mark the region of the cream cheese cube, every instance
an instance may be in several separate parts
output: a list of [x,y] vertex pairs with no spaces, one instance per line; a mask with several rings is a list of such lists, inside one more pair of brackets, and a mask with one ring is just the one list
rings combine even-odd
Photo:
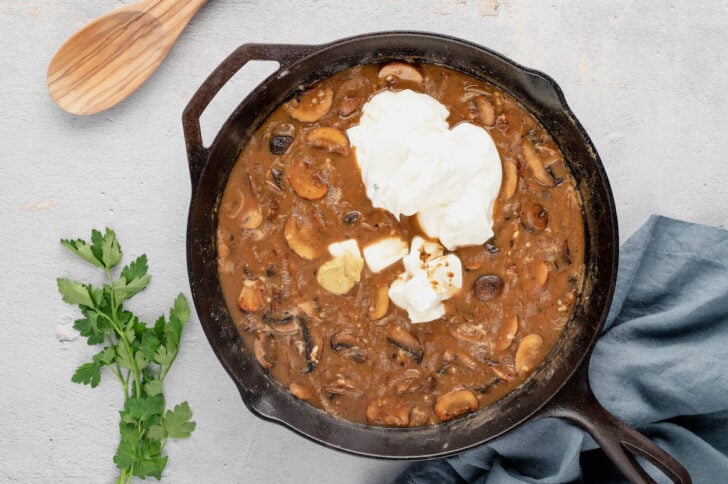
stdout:
[[363,252],[365,261],[371,271],[377,273],[400,260],[407,254],[408,250],[407,243],[399,237],[385,237],[374,242],[364,247]]

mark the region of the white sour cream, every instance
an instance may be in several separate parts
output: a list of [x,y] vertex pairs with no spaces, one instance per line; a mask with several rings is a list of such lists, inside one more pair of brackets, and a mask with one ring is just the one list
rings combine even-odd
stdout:
[[449,113],[446,107],[430,96],[409,90],[395,91],[383,91],[375,95],[364,105],[359,125],[348,128],[347,133],[356,155],[368,196],[375,207],[386,209],[396,216],[417,214],[420,225],[428,236],[439,239],[446,248],[453,250],[459,246],[482,244],[493,236],[493,205],[500,189],[502,174],[500,158],[496,146],[485,129],[464,122],[450,129],[447,120]]
[[461,262],[455,254],[444,255],[443,247],[436,243],[429,242],[416,235],[412,241],[410,252],[402,259],[406,270],[392,284],[388,293],[391,300],[398,306],[406,310],[412,323],[420,323],[432,321],[443,316],[446,311],[442,301],[448,299],[458,292],[462,286],[462,269]]

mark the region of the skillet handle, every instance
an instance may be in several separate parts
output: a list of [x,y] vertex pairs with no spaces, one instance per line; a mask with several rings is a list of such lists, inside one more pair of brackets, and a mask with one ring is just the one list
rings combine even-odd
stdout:
[[675,459],[645,436],[630,427],[618,418],[607,411],[597,400],[590,387],[588,379],[588,365],[584,364],[573,378],[543,410],[539,417],[558,417],[565,418],[588,432],[600,446],[603,451],[630,481],[641,484],[654,482],[633,456],[638,455],[646,459],[675,483],[688,484],[692,482],[689,472]]
[[241,69],[250,61],[262,60],[266,61],[270,60],[279,62],[279,69],[272,76],[319,48],[319,46],[311,45],[281,44],[256,44],[252,43],[240,46],[216,67],[195,93],[183,111],[182,122],[193,192],[198,183],[208,156],[208,148],[203,145],[200,126],[200,117],[211,101],[225,84]]

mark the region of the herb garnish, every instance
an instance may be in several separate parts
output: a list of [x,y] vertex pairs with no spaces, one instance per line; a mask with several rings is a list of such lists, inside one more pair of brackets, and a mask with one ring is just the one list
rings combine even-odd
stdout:
[[90,244],[83,240],[61,240],[62,244],[86,261],[104,271],[107,280],[100,288],[63,278],[57,278],[58,288],[66,303],[77,305],[84,317],[75,321],[74,328],[87,338],[89,345],[106,345],[89,362],[79,366],[71,381],[96,387],[100,383],[102,367],[107,367],[121,383],[124,394],[124,408],[120,412],[120,442],[113,460],[121,472],[116,483],[127,483],[135,476],[143,478],[150,476],[160,479],[168,457],[162,453],[169,438],[178,439],[189,437],[195,426],[189,406],[186,401],[165,412],[165,400],[162,392],[164,380],[177,356],[182,330],[190,315],[186,298],[181,294],[177,296],[167,318],[163,315],[158,318],[153,327],[149,327],[135,315],[123,308],[123,302],[146,288],[150,280],[146,255],[142,255],[122,268],[118,278],[113,277],[112,270],[122,262],[122,252],[114,232],[106,227],[105,234],[93,229]]

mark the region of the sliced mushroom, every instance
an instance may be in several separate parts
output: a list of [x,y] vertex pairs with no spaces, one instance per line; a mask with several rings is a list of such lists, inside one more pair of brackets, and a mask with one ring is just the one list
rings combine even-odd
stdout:
[[331,336],[330,345],[333,351],[338,352],[345,349],[364,347],[365,345],[362,341],[357,338],[347,331],[340,331]]
[[259,318],[250,313],[245,313],[244,316],[235,322],[236,327],[239,331],[243,332],[252,333],[267,330],[265,326]]
[[337,106],[337,112],[341,117],[345,118],[355,113],[359,108],[362,103],[362,98],[358,96],[344,96],[339,102]]
[[544,287],[547,281],[549,274],[549,266],[546,262],[542,261],[535,261],[532,267],[532,274],[536,282],[540,287]]
[[488,342],[488,338],[489,336],[487,331],[482,324],[477,324],[472,321],[468,321],[457,324],[449,325],[448,328],[449,333],[454,337],[460,340],[475,343],[482,344]]
[[305,349],[305,353],[307,365],[307,374],[314,370],[320,361],[323,350],[323,339],[320,330],[314,327],[310,327],[305,322],[301,322],[301,328]]
[[313,398],[314,394],[313,390],[309,387],[295,382],[292,382],[288,387],[289,390],[293,395],[302,400],[310,400]]
[[395,400],[390,398],[378,398],[371,401],[367,407],[366,412],[366,418],[368,423],[375,425],[391,427],[407,427],[409,424],[409,415],[410,411],[409,407],[406,403],[399,400]]
[[446,421],[458,416],[474,411],[478,408],[478,400],[476,396],[471,390],[464,389],[454,390],[438,398],[434,406],[434,412],[441,421]]
[[388,310],[389,302],[388,287],[385,285],[381,285],[376,288],[374,296],[374,301],[369,310],[369,315],[372,320],[378,320],[385,316]]
[[255,195],[246,196],[239,187],[234,194],[226,194],[226,198],[221,207],[221,214],[228,217],[237,223],[241,229],[257,229],[261,224],[263,220],[263,214],[260,204]]
[[456,357],[457,357],[456,361],[463,366],[471,370],[478,370],[478,363],[467,353],[463,351],[456,351]]
[[238,298],[238,307],[245,312],[257,312],[263,305],[263,290],[261,282],[258,280],[245,280]]
[[495,124],[496,128],[503,132],[504,133],[508,133],[508,132],[510,128],[510,124],[507,117],[505,113],[501,113],[496,117]]
[[328,191],[328,186],[324,178],[323,172],[315,168],[309,160],[299,157],[292,162],[287,173],[287,180],[297,195],[307,200],[317,200],[325,196]]
[[548,167],[562,160],[562,157],[560,153],[557,149],[550,147],[546,145],[539,145],[539,155],[543,162],[546,167]]
[[310,224],[306,222],[299,216],[293,215],[286,221],[283,231],[285,240],[291,249],[300,257],[307,260],[312,260],[318,256],[318,251],[316,247],[316,239],[317,235],[315,230]]
[[223,205],[222,209],[224,214],[230,218],[239,222],[240,229],[257,229],[261,224],[263,220],[263,214],[260,204],[255,195],[247,196],[239,189],[237,193],[233,194]]
[[514,377],[513,372],[511,366],[506,364],[490,361],[488,363],[490,368],[497,377],[501,380],[505,382],[511,381]]
[[347,331],[341,331],[331,336],[330,345],[333,351],[344,357],[348,358],[357,363],[362,363],[367,360],[368,350],[364,342],[357,338]]
[[278,189],[282,190],[283,188],[282,182],[283,178],[283,174],[282,170],[273,168],[270,172],[274,183]]
[[[228,194],[224,197],[220,207],[220,214],[234,220],[245,207],[246,197],[241,188],[240,187],[236,187],[235,191]],[[218,239],[222,238],[218,232]]]
[[291,101],[288,106],[288,111],[291,117],[299,121],[310,123],[317,121],[325,115],[330,110],[333,99],[333,90],[328,87],[319,87],[311,90],[305,93],[297,100]]
[[298,333],[301,327],[301,320],[298,316],[290,314],[285,314],[279,317],[273,316],[269,314],[263,314],[263,321],[269,324],[270,328],[277,334],[283,336],[290,336]]
[[546,186],[551,187],[556,185],[556,181],[549,171],[546,168],[543,161],[537,152],[532,142],[524,137],[522,144],[522,152],[524,160],[530,169],[534,177],[539,184]]
[[522,374],[528,373],[534,370],[536,366],[540,361],[540,356],[544,341],[540,335],[536,334],[529,334],[520,341],[515,357],[515,369],[517,373]]
[[394,392],[399,395],[416,392],[423,388],[424,382],[421,372],[416,369],[408,369],[394,378],[392,381],[391,386]]
[[257,333],[254,345],[254,355],[261,366],[265,369],[270,369],[275,365],[276,359],[276,341],[273,335],[264,331],[262,331]]
[[531,232],[545,230],[549,222],[549,217],[548,213],[543,206],[537,203],[529,203],[521,207],[520,214],[520,220],[527,231]]
[[371,90],[369,80],[364,76],[360,76],[360,71],[355,71],[352,76],[343,81],[337,89],[337,100],[335,100],[337,112],[341,118],[347,118],[355,113],[369,96]]
[[424,353],[424,349],[416,337],[408,331],[397,325],[389,326],[387,333],[387,342],[401,349],[411,356],[415,363],[421,364]]
[[364,392],[354,386],[353,382],[350,379],[339,376],[333,381],[323,386],[322,389],[329,398],[333,398],[339,396],[344,396],[352,398],[361,398],[364,394]]
[[518,170],[516,164],[511,161],[505,160],[503,164],[503,174],[502,189],[503,197],[507,200],[511,199],[515,193],[518,183]]
[[519,327],[517,314],[514,314],[509,317],[508,316],[502,321],[495,338],[493,348],[495,352],[500,352],[509,347],[515,338]]
[[406,81],[420,84],[423,80],[422,74],[413,66],[409,64],[401,62],[390,62],[381,68],[378,74],[378,78],[387,80],[389,82],[396,78],[402,81]]
[[429,398],[434,391],[437,386],[437,379],[431,374],[425,378],[421,392]]
[[474,101],[478,110],[480,120],[484,126],[491,127],[495,124],[495,109],[493,105],[488,98],[483,95],[475,97]]
[[312,147],[326,150],[326,151],[344,155],[348,154],[350,149],[349,141],[345,133],[335,128],[329,127],[319,127],[308,132],[306,139],[308,145]]
[[487,301],[500,296],[503,290],[504,283],[500,276],[493,274],[488,274],[479,277],[474,284],[474,294],[477,299],[481,301]]
[[313,319],[318,317],[320,310],[317,300],[306,301],[298,304],[298,308],[307,316]]
[[453,366],[451,366],[453,362],[455,362],[458,356],[447,349],[442,356],[442,363],[440,367],[436,373],[442,375],[446,373],[453,374],[457,372],[457,369]]
[[261,224],[263,219],[263,215],[260,207],[256,202],[256,205],[246,210],[241,214],[240,219],[240,227],[243,229],[254,229],[258,228]]
[[423,405],[413,405],[410,411],[410,417],[409,426],[414,427],[422,426],[428,424],[435,424],[436,422],[431,420],[435,418],[433,417],[431,408]]

